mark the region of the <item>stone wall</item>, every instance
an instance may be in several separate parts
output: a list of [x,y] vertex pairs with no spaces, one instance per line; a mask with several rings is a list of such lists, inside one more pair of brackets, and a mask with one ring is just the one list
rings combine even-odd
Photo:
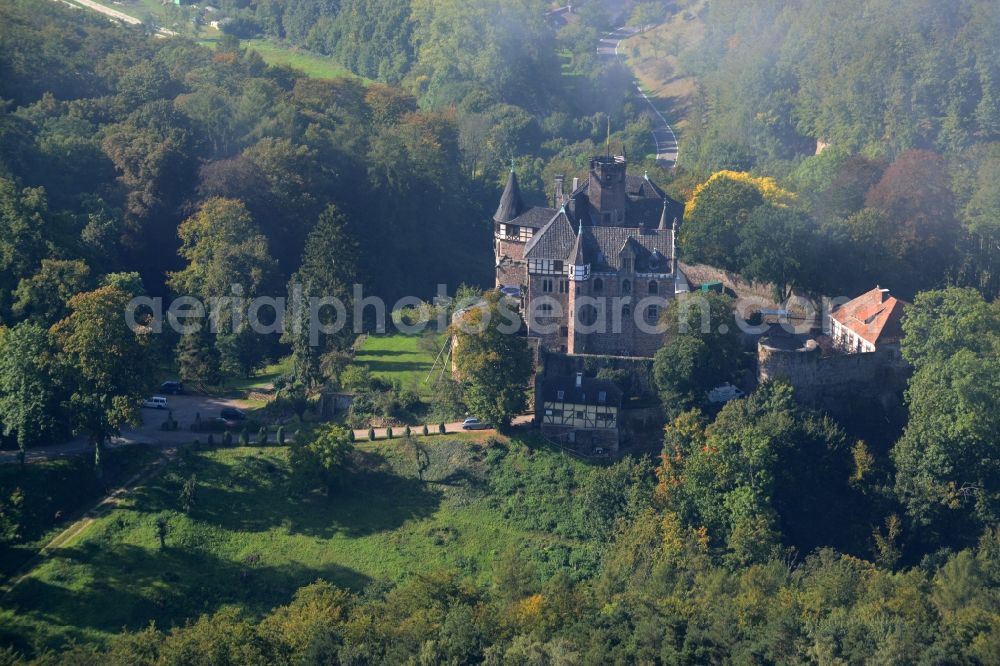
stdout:
[[796,397],[803,402],[826,409],[836,414],[846,412],[848,403],[855,404],[859,398],[879,401],[884,405],[897,402],[906,385],[910,369],[892,349],[868,353],[848,354],[834,353],[825,355],[815,341],[809,340],[797,345],[765,338],[758,343],[758,382],[784,378],[795,390]]
[[511,285],[524,287],[528,283],[527,266],[524,260],[524,251],[525,243],[518,241],[512,241],[504,239],[496,239],[498,258],[506,257],[497,268],[496,286]]

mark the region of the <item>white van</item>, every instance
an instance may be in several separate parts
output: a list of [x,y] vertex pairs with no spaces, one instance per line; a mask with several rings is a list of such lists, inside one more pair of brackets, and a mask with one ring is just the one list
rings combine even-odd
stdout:
[[153,396],[143,401],[142,407],[146,408],[165,409],[167,408],[167,398],[162,396]]

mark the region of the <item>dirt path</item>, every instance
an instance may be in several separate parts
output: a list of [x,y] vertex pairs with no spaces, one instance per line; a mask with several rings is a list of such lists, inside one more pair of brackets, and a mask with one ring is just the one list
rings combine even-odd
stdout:
[[[132,25],[141,25],[142,21],[135,17],[115,9],[100,4],[91,0],[70,0],[70,2],[103,14],[113,19]],[[164,28],[157,28],[157,32],[158,36],[177,36],[177,32]]]
[[95,504],[78,519],[54,537],[16,571],[0,589],[0,602],[10,593],[55,551],[70,544],[76,537],[84,533],[97,519],[116,507],[125,496],[139,485],[143,484],[166,468],[166,464],[176,456],[177,448],[163,449],[163,455],[149,466],[137,473]]

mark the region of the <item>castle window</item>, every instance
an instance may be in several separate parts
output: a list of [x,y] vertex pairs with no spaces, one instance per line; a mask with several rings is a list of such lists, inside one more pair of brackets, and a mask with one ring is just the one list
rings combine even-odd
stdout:
[[621,292],[624,294],[631,294],[631,285],[630,281],[626,279],[622,281],[621,288]]
[[562,400],[563,400],[565,396],[565,392],[562,390],[558,390],[557,393],[557,399],[561,401]]
[[623,319],[629,317],[631,314],[631,310],[630,305],[626,304],[622,306],[622,311]]
[[566,294],[569,290],[569,281],[564,279],[559,281],[559,293]]
[[553,311],[553,305],[550,303],[539,303],[538,306],[538,312],[541,314],[551,314]]
[[559,260],[555,260],[553,263],[553,270],[558,273],[563,271],[563,261]]
[[648,285],[648,293],[653,295],[658,293],[658,284],[655,280],[651,280]]
[[596,322],[597,316],[597,311],[595,307],[591,305],[586,305],[580,309],[578,314],[581,324],[588,326],[592,325]]
[[632,268],[632,262],[631,258],[622,258],[621,263],[621,270],[624,272],[631,272]]
[[659,309],[657,305],[651,305],[646,308],[646,320],[651,323],[655,322],[657,320],[659,313]]
[[599,278],[595,278],[593,285],[593,289],[594,293],[603,293],[603,280]]
[[542,291],[546,293],[552,292],[553,284],[551,279],[542,279]]
[[607,393],[604,391],[599,391],[598,396],[598,402],[603,403],[605,403],[607,399]]

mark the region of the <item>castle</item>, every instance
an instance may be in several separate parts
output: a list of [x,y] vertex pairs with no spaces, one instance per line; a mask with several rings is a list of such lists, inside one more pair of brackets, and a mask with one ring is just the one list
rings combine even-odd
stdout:
[[564,178],[556,177],[553,207],[528,207],[523,201],[513,168],[493,219],[496,285],[506,293],[520,295],[529,338],[536,338],[541,348],[551,352],[651,357],[662,343],[662,333],[655,329],[663,309],[676,292],[686,290],[686,281],[678,269],[675,236],[684,211],[683,204],[672,199],[647,177],[628,176],[626,157],[609,155],[591,158],[588,178],[580,185],[575,178],[571,192],[564,194]]

